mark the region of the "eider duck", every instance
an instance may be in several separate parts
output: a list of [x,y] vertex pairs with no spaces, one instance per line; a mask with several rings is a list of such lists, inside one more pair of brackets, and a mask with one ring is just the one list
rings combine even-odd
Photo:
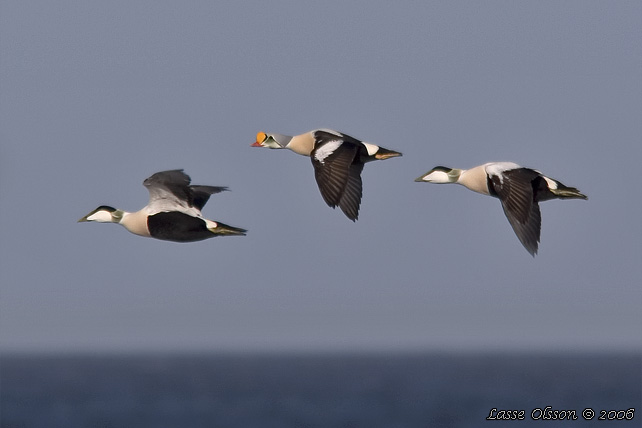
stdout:
[[588,199],[586,195],[582,194],[578,189],[566,186],[560,182],[544,175],[539,171],[523,167],[511,162],[491,162],[467,170],[438,166],[414,180],[418,182],[443,183],[455,183],[460,184],[475,192],[496,197],[501,201],[504,212],[518,238],[527,251],[533,256],[537,253],[541,227],[541,216],[538,202],[553,199]]
[[289,136],[280,134],[259,132],[253,147],[266,147],[272,149],[289,149],[300,155],[310,156],[315,172],[315,178],[322,196],[327,205],[333,208],[339,206],[345,215],[352,221],[357,221],[362,195],[362,184],[361,173],[365,163],[376,160],[382,160],[403,155],[401,153],[383,148],[373,144],[361,141],[343,133],[327,129],[319,129],[295,136]]
[[236,235],[246,235],[247,230],[234,227],[218,222],[206,219],[201,215],[201,210],[208,200],[210,195],[228,190],[226,187],[195,185],[190,185],[190,177],[181,169],[158,172],[143,181],[143,185],[148,189],[150,196],[149,203],[139,211],[131,213],[105,205],[98,207],[82,218],[77,222],[86,222],[91,221],[122,224],[128,231],[137,235],[175,242],[190,242],[203,240],[217,236]]

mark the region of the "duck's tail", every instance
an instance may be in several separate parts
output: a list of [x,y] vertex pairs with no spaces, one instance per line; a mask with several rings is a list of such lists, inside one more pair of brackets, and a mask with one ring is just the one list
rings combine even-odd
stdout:
[[557,198],[564,199],[582,199],[586,200],[589,198],[583,194],[576,188],[564,186],[564,185],[558,182],[558,189],[549,189]]
[[379,147],[378,151],[375,154],[375,159],[380,160],[389,159],[387,158],[402,156],[402,153],[380,147]]
[[216,222],[216,227],[207,227],[211,232],[218,236],[245,236],[248,230],[231,226],[230,226],[220,222]]

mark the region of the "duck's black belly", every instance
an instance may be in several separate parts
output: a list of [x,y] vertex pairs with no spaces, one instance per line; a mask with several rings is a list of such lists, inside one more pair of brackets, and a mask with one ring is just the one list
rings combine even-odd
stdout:
[[215,234],[208,230],[205,223],[202,219],[179,212],[162,212],[148,217],[147,221],[148,227],[151,237],[158,239],[179,242],[190,242],[204,240],[215,236]]

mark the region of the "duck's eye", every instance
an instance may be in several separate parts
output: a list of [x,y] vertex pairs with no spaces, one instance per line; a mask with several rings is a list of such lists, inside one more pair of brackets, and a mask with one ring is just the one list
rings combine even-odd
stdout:
[[268,138],[266,134],[264,132],[260,132],[258,133],[257,134],[256,141],[261,143],[262,142],[263,142]]

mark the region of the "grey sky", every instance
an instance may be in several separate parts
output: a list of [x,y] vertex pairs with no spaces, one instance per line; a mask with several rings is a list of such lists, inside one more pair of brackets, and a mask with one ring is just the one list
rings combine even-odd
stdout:
[[[5,0],[0,7],[0,281],[0,335],[3,350],[288,349],[520,349],[641,348],[642,244],[640,188],[642,149],[642,5],[639,1],[260,2],[163,1],[59,2]],[[183,167],[195,184],[226,185],[233,191],[211,197],[204,216],[249,229],[248,236],[182,244],[143,239],[116,225],[76,224],[76,220],[101,204],[137,211],[149,197],[141,181],[156,171]],[[542,203],[543,229],[539,255],[534,259],[521,247],[497,201],[458,187],[416,183],[412,180],[437,164],[464,168],[505,159],[536,168],[590,196],[588,201],[555,201]],[[359,221],[354,224],[323,204],[310,160],[290,152],[249,148],[259,130],[295,135],[320,127],[332,128],[403,153],[404,157],[368,164],[363,172],[364,194]]]

